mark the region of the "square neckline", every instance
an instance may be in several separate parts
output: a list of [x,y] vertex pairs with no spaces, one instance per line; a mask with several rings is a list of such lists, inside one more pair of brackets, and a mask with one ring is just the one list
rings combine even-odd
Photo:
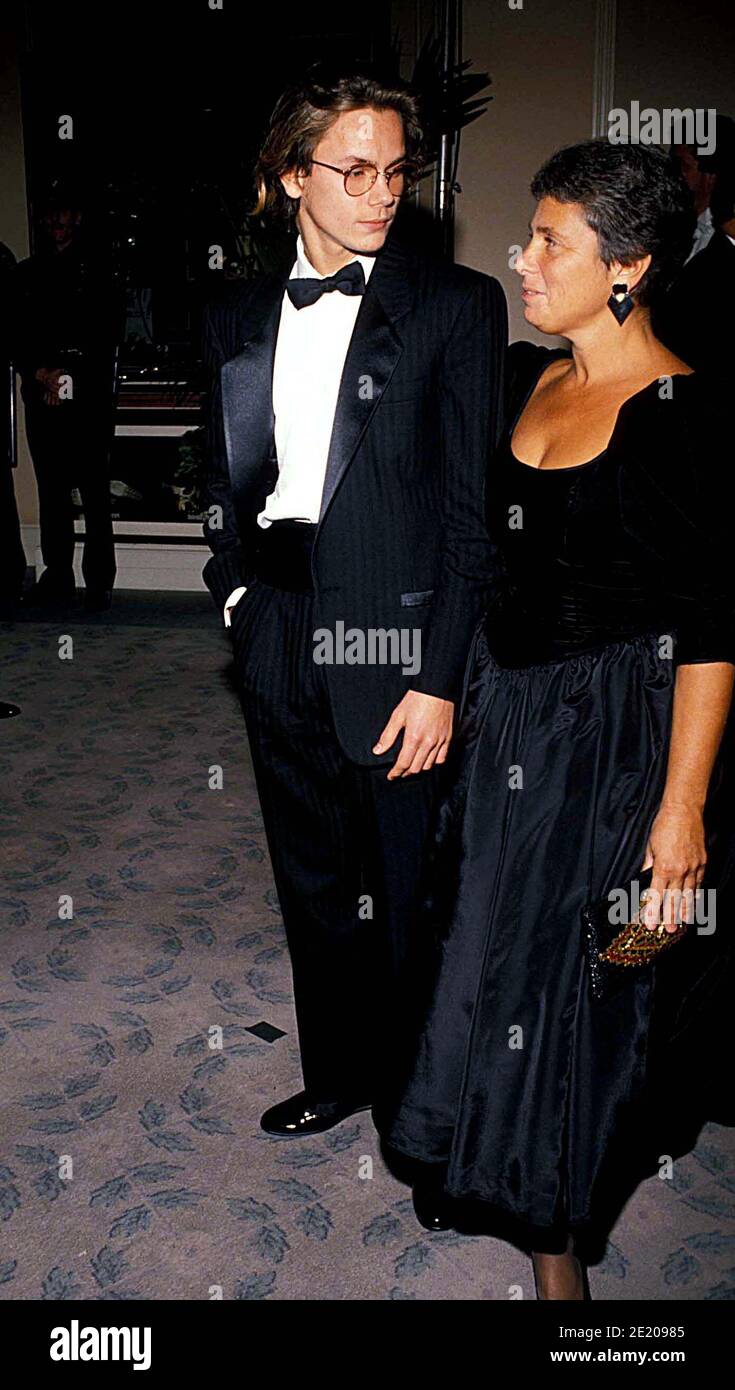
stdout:
[[575,472],[601,460],[608,453],[610,446],[610,440],[605,449],[591,459],[578,464],[552,468],[544,468],[531,464],[519,459],[512,449],[511,438],[508,442],[508,452],[512,461],[520,467],[535,473],[544,473],[548,474],[557,473],[565,474]]
[[[522,461],[514,452],[512,442],[516,427],[524,410],[546,371],[556,362],[565,358],[572,361],[572,354],[562,349],[556,349],[557,354],[551,361],[541,362],[539,371],[532,379],[528,390],[523,398],[507,433],[507,451],[510,457],[517,466],[535,473],[570,473],[578,471],[598,462],[606,456],[610,449],[617,431],[622,411],[630,402],[659,382],[661,378],[655,378],[645,386],[622,402],[617,412],[610,437],[604,449],[594,457],[577,464],[554,468],[545,468]],[[671,373],[671,378],[696,376],[696,371]]]

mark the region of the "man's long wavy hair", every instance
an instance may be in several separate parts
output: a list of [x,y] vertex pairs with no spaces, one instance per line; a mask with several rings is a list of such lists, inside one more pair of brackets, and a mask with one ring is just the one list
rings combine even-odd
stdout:
[[367,108],[396,111],[403,121],[407,159],[421,163],[423,155],[423,134],[420,121],[418,101],[408,85],[398,79],[385,77],[366,65],[348,73],[317,64],[308,70],[303,79],[287,88],[279,99],[272,114],[270,127],[255,166],[256,201],[252,214],[271,214],[293,221],[300,201],[288,196],[281,182],[281,175],[289,171],[308,172],[318,142],[342,112]]

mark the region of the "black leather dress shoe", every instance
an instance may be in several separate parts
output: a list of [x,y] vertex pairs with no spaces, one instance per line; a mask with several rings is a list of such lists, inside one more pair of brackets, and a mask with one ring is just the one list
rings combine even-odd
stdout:
[[452,1214],[452,1199],[445,1193],[443,1184],[446,1171],[445,1165],[440,1165],[440,1171],[436,1174],[429,1173],[417,1179],[412,1190],[414,1212],[421,1226],[430,1231],[438,1231],[452,1229],[453,1225]]
[[94,589],[85,589],[84,600],[84,607],[87,612],[94,613],[106,611],[110,609],[112,601],[112,594],[110,590]]
[[23,607],[28,608],[44,608],[54,609],[70,607],[75,603],[76,597],[74,574],[56,576],[47,570],[39,578],[23,595]]
[[305,1090],[267,1110],[261,1118],[261,1128],[268,1133],[283,1136],[313,1135],[329,1130],[354,1113],[371,1109],[371,1101],[322,1102],[312,1099]]

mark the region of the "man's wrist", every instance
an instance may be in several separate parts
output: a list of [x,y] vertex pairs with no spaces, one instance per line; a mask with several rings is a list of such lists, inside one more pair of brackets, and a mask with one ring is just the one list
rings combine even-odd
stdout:
[[431,693],[433,692],[417,690],[410,686],[406,694],[412,694],[438,700],[444,703],[455,704],[453,700],[446,696]]

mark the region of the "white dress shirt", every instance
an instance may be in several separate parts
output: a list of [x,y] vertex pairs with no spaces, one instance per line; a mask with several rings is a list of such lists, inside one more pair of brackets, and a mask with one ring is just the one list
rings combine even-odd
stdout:
[[708,206],[697,218],[691,249],[687,258],[688,261],[706,247],[714,234],[714,226],[710,209]]
[[[284,289],[275,354],[272,385],[278,479],[256,521],[266,529],[274,520],[293,519],[318,523],[337,399],[346,356],[363,297],[347,295],[338,290],[325,293],[313,304],[297,310]],[[297,254],[289,278],[322,278],[308,260],[300,233],[297,240]],[[245,591],[242,585],[230,595],[225,606],[225,625],[230,626],[230,611]],[[353,258],[361,263],[367,284],[376,258],[359,255]]]

